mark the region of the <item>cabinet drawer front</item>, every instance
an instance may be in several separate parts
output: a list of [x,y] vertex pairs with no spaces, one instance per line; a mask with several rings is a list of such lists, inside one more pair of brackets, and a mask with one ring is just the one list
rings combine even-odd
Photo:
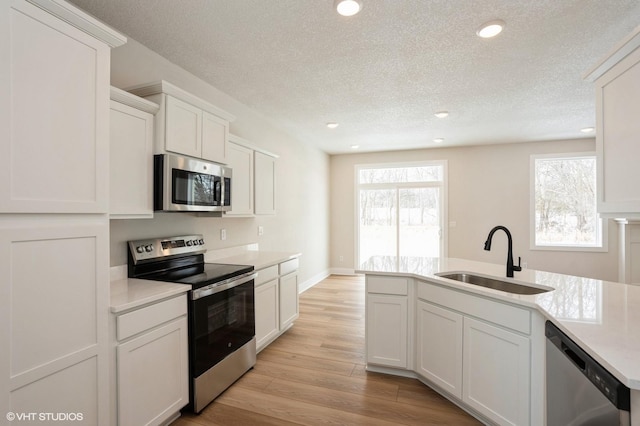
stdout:
[[530,334],[531,330],[531,316],[528,310],[478,297],[459,292],[454,290],[450,290],[440,286],[424,283],[418,283],[417,293],[419,298],[434,303],[465,313],[465,315],[474,316],[525,334]]
[[117,340],[120,341],[173,319],[187,314],[187,296],[186,294],[121,315],[117,316],[116,320],[117,334]]
[[278,265],[273,265],[273,266],[258,270],[258,275],[255,280],[255,286],[257,286],[273,280],[278,277]]
[[367,276],[367,293],[393,294],[394,295],[408,295],[408,279],[403,278],[380,276]]
[[279,269],[280,275],[285,275],[294,271],[298,269],[299,265],[298,257],[284,262],[279,265]]

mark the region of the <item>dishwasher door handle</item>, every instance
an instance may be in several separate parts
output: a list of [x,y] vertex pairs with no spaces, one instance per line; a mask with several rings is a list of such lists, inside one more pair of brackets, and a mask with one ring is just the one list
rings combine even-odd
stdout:
[[561,347],[562,351],[580,370],[584,372],[586,368],[586,363],[584,359],[580,357],[577,353],[570,348],[563,342],[561,342]]

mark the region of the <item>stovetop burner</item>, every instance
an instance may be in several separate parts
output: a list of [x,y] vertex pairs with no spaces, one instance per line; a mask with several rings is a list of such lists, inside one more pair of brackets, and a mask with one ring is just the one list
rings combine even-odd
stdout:
[[205,242],[202,235],[189,235],[187,236],[129,241],[128,270],[129,277],[192,285],[192,290],[249,273],[254,270],[254,266],[211,263],[204,263]]

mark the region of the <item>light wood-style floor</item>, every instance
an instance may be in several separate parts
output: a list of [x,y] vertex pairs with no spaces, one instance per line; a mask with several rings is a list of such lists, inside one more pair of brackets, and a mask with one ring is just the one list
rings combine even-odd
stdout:
[[258,354],[256,365],[198,415],[185,413],[172,426],[287,425],[474,425],[481,424],[450,402],[416,380],[366,372],[364,353],[364,277],[331,276],[307,291],[300,296],[300,316],[291,329]]

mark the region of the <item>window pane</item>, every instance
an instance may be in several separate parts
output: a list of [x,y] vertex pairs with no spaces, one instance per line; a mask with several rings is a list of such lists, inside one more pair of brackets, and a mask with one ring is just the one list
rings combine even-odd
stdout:
[[395,256],[397,247],[396,226],[396,194],[395,190],[360,190],[359,233],[360,263],[364,262],[372,256],[380,255],[385,256]]
[[392,183],[437,182],[442,181],[442,166],[435,165],[433,166],[424,166],[406,167],[388,168],[366,169],[361,169],[359,173],[359,184],[376,183]]
[[436,188],[422,188],[400,189],[399,194],[400,250],[400,256],[406,256],[435,257],[439,256],[440,238],[440,207],[439,203],[440,189]]
[[597,214],[596,205],[596,162],[594,157],[581,157],[577,158],[561,158],[535,159],[535,245],[576,246],[599,246],[601,242],[600,221]]

